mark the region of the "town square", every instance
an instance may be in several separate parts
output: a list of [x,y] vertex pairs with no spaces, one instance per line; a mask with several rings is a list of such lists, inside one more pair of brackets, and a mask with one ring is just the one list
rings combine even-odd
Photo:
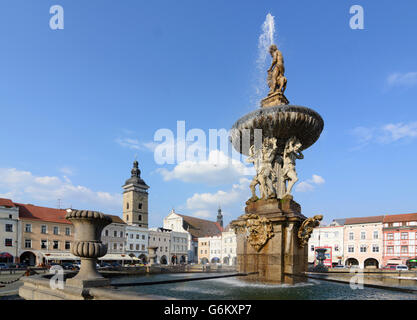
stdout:
[[[417,43],[415,39],[417,4],[407,0],[395,5],[387,1],[295,1],[233,2],[209,1],[158,2],[128,1],[18,1],[4,1],[1,5],[0,28],[3,38],[0,86],[2,116],[0,174],[0,302],[102,300],[160,303],[155,310],[161,317],[199,318],[221,316],[255,317],[259,311],[255,301],[299,300],[417,300],[417,206],[416,202],[417,112],[414,107],[417,90]],[[12,14],[20,11],[18,22]]]

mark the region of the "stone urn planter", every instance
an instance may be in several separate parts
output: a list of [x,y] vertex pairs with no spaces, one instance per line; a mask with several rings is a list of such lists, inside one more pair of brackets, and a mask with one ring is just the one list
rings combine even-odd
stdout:
[[90,287],[104,286],[109,285],[109,280],[103,277],[97,270],[96,266],[98,258],[104,256],[107,252],[107,245],[104,245],[101,241],[101,234],[103,229],[112,222],[111,218],[100,212],[83,210],[77,210],[67,209],[66,219],[73,223],[75,230],[75,238],[71,248],[71,252],[72,254],[81,258],[81,266],[78,273],[74,278],[66,279],[66,284],[72,286],[85,288]]

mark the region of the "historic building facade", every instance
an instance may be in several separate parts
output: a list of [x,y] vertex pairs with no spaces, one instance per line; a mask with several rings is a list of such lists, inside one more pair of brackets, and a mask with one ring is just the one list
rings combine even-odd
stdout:
[[236,235],[233,229],[232,229],[228,226],[227,225],[225,229],[222,233],[221,238],[222,238],[221,255],[220,259],[223,265],[236,265],[237,263],[237,254],[236,256],[237,244]]
[[320,248],[326,249],[326,259],[324,263],[327,267],[331,267],[335,265],[343,265],[345,260],[344,257],[344,224],[346,219],[336,219],[331,222],[328,226],[320,226],[314,229],[308,243],[308,262],[312,264],[316,263],[316,250]]
[[99,259],[105,261],[110,260],[130,260],[125,256],[126,228],[126,224],[119,216],[111,215],[107,215],[112,218],[112,223],[107,226],[103,229],[101,237],[101,241],[108,247],[107,254],[103,257]]
[[206,264],[210,262],[209,257],[210,259],[210,246],[209,237],[202,237],[198,238],[198,263],[202,264]]
[[148,247],[155,247],[157,248],[155,252],[157,257],[156,258],[156,264],[166,265],[171,264],[170,259],[171,251],[170,253],[171,244],[170,246],[171,236],[171,230],[162,228],[149,228],[149,238]]
[[407,264],[408,261],[417,257],[417,213],[413,213],[409,214],[386,215],[383,220],[383,234],[384,240],[383,261],[384,265],[391,264]]
[[[164,228],[177,232],[187,233],[188,235],[187,245],[188,257],[188,261],[190,262],[199,263],[198,238],[203,237],[209,236],[220,235],[222,231],[222,228],[219,222],[215,222],[207,220],[189,216],[183,215],[176,212],[173,208],[166,218],[164,218],[163,223]],[[220,210],[220,218],[219,213],[217,218],[222,224],[222,216]]]
[[146,263],[148,260],[148,252],[149,230],[145,228],[140,227],[136,225],[126,225],[126,236],[125,251],[129,256],[138,258],[142,263]]
[[344,253],[345,265],[356,265],[360,268],[381,268],[383,261],[382,259],[383,255],[383,239],[382,224],[384,216],[370,216],[372,217],[348,218],[345,220],[344,231]]
[[21,225],[20,255],[20,262],[30,265],[37,265],[46,264],[52,261],[63,261],[67,260],[72,261],[79,259],[70,253],[71,246],[74,238],[74,229],[72,223],[65,219],[66,210],[37,206],[30,204],[21,204],[15,203],[19,210],[19,217]]
[[17,206],[9,199],[0,199],[0,262],[4,263],[6,262],[8,263],[17,262],[19,258],[19,238],[21,235],[21,231],[19,227],[19,210]]

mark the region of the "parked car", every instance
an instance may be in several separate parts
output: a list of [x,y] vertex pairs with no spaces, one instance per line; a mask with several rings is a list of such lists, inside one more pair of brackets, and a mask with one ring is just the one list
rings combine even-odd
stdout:
[[119,263],[117,262],[116,262],[115,262],[111,264],[111,268],[112,267],[118,268],[123,266]]
[[67,262],[65,263],[64,263],[61,265],[64,270],[73,270],[75,268],[74,264]]
[[338,269],[343,269],[346,267],[343,265],[336,265],[334,266],[333,267],[333,268]]
[[0,263],[0,269],[7,269],[8,268],[7,264],[4,263]]
[[396,266],[398,265],[387,265],[382,268],[385,270],[396,270]]
[[396,268],[397,271],[408,271],[408,267],[405,265],[397,265]]

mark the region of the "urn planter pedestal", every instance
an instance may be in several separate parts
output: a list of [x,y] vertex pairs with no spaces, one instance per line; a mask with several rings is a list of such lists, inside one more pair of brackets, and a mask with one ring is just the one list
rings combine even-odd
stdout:
[[66,217],[66,219],[73,223],[75,230],[75,239],[71,248],[71,252],[72,254],[81,258],[81,266],[78,274],[74,277],[66,280],[66,284],[70,286],[85,288],[104,286],[108,286],[110,283],[109,279],[104,278],[97,270],[96,264],[98,258],[104,256],[107,252],[107,246],[101,242],[101,234],[103,229],[112,222],[111,218],[100,212],[93,211],[77,210],[68,210]]

